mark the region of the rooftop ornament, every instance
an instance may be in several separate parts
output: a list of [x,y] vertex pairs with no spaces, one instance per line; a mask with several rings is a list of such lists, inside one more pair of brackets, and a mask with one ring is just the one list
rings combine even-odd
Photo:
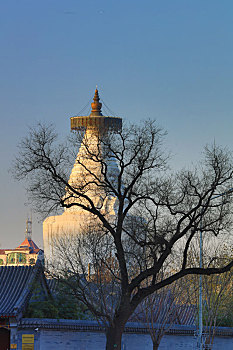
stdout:
[[90,115],[88,116],[75,116],[70,118],[71,120],[71,130],[76,130],[91,129],[96,132],[101,133],[103,133],[109,130],[114,131],[120,131],[122,127],[122,118],[118,117],[107,116],[103,116],[101,111],[102,105],[103,104],[98,101],[100,101],[99,94],[97,87],[96,88],[94,96],[93,101],[91,104],[92,109]]

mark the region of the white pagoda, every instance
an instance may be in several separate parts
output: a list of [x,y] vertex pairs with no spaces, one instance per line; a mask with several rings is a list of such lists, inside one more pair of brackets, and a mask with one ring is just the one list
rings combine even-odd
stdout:
[[[79,188],[82,183],[88,183],[88,187],[85,193],[91,199],[95,206],[100,207],[109,215],[114,216],[115,210],[116,198],[111,194],[103,193],[103,190],[97,190],[98,186],[91,187],[91,176],[96,179],[101,178],[101,162],[96,162],[89,158],[90,150],[92,154],[101,154],[104,158],[104,152],[100,152],[99,147],[100,144],[99,139],[109,130],[121,130],[122,124],[122,119],[118,117],[103,116],[101,109],[102,105],[99,101],[99,96],[97,88],[96,89],[92,105],[92,110],[89,116],[79,116],[71,117],[71,130],[81,130],[85,129],[85,133],[74,165],[70,175],[69,182],[72,188]],[[68,208],[65,208],[63,214],[49,217],[43,222],[43,230],[44,252],[46,258],[49,259],[53,257],[53,242],[58,238],[68,234],[72,234],[77,235],[83,232],[93,218],[91,214],[77,205],[73,205]],[[85,199],[75,195],[69,188],[66,188],[66,203],[81,203],[86,204]],[[113,173],[117,174],[118,170],[114,157],[108,161]]]

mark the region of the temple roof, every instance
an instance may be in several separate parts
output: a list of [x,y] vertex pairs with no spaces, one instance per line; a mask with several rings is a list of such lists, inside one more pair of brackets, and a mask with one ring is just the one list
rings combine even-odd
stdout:
[[20,249],[24,248],[25,249],[29,248],[31,254],[32,253],[38,253],[40,249],[34,242],[32,239],[26,238],[25,239],[16,249]]
[[4,255],[7,251],[12,251],[12,249],[0,249],[0,255]]
[[0,255],[4,255],[8,253],[9,252],[17,252],[25,250],[29,250],[29,254],[36,254],[40,251],[42,251],[43,250],[39,248],[32,239],[28,238],[24,238],[26,239],[16,248],[10,249],[0,249]]
[[0,266],[0,317],[15,317],[19,315],[23,311],[27,304],[33,292],[34,284],[36,281],[41,280],[41,276],[46,289],[48,290],[41,263],[37,262],[35,266]]

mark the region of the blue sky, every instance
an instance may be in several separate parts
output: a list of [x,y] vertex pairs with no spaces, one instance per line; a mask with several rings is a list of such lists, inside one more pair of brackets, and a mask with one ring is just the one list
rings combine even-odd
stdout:
[[[10,177],[8,170],[17,151],[17,144],[27,131],[27,127],[38,121],[54,122],[59,133],[64,134],[69,131],[69,117],[77,114],[93,95],[96,84],[104,101],[116,114],[130,121],[138,121],[149,117],[158,121],[168,132],[166,148],[174,154],[172,163],[176,168],[187,166],[201,157],[202,150],[205,144],[215,142],[233,149],[232,129],[233,125],[233,2],[229,0],[182,0],[139,0],[101,0],[97,1],[59,0],[0,0],[0,152],[1,156],[0,179],[1,200],[0,209],[0,243],[2,248],[14,247],[24,239],[25,221],[30,208],[24,205],[26,201],[24,185],[16,182]],[[42,246],[42,225],[33,214],[33,239]]]

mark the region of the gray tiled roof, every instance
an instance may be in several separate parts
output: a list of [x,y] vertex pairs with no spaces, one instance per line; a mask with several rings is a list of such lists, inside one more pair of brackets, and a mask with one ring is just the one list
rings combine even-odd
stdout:
[[[33,329],[38,328],[43,329],[47,329],[66,330],[66,329],[85,332],[89,332],[93,331],[98,332],[103,332],[105,329],[104,325],[101,325],[98,321],[82,320],[54,319],[22,318],[19,325],[19,329]],[[188,325],[174,325],[166,330],[166,334],[191,335],[195,335],[197,331],[197,327]],[[131,333],[148,334],[149,332],[148,328],[145,324],[137,322],[127,322],[125,328],[124,333]],[[233,337],[233,327],[216,327],[216,335],[229,337]],[[155,327],[160,326],[155,324]],[[205,326],[204,329],[205,332]]]
[[23,309],[30,297],[32,293],[33,286],[33,282],[37,279],[40,273],[42,273],[42,267],[39,261],[36,265],[32,266],[0,266],[0,317],[17,316]]

